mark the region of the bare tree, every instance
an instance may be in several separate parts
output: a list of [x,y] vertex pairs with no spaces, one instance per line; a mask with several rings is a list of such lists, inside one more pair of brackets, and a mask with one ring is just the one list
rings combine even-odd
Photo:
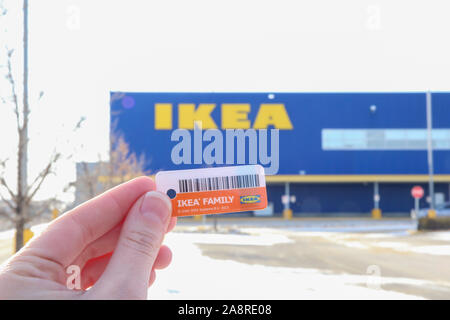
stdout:
[[[24,93],[22,106],[19,102],[19,98],[17,94],[16,82],[13,76],[12,59],[14,51],[7,49],[7,72],[6,77],[11,87],[11,94],[9,99],[1,98],[4,103],[12,103],[16,120],[16,124],[18,137],[17,156],[17,188],[11,187],[4,178],[4,173],[7,168],[7,160],[0,162],[0,185],[7,192],[8,196],[4,196],[0,191],[0,197],[4,203],[8,206],[12,214],[7,216],[14,224],[16,228],[16,251],[20,249],[23,245],[23,233],[25,225],[33,219],[42,214],[45,210],[40,210],[37,212],[30,212],[31,203],[37,192],[41,189],[42,185],[48,176],[53,173],[55,163],[61,158],[61,154],[55,150],[49,159],[48,163],[32,181],[28,184],[28,141],[29,143],[28,131],[30,111],[27,93]],[[48,205],[55,199],[48,199]],[[26,92],[27,85],[24,84],[24,92]],[[39,99],[44,95],[41,93]]]
[[117,132],[113,132],[111,135],[111,144],[110,159],[108,165],[109,169],[108,182],[108,188],[112,187],[139,176],[146,175],[150,173],[149,171],[145,169],[146,164],[146,160],[143,154],[138,157],[135,152],[130,152],[129,144],[125,140],[123,136]]
[[[16,252],[23,246],[23,237],[25,225],[32,220],[42,214],[55,199],[55,196],[42,203],[39,210],[31,210],[32,206],[32,201],[36,194],[41,188],[48,176],[54,172],[55,164],[62,158],[62,154],[54,150],[50,156],[48,162],[36,177],[29,184],[28,173],[28,143],[29,141],[28,132],[30,112],[28,85],[28,0],[23,0],[24,25],[23,44],[23,92],[22,101],[20,101],[17,92],[17,84],[13,74],[12,59],[14,50],[6,48],[7,61],[6,68],[6,78],[11,87],[11,92],[10,96],[1,98],[2,104],[12,104],[16,120],[16,124],[18,137],[17,156],[17,184],[16,188],[11,187],[4,178],[7,167],[8,160],[0,161],[0,198],[6,205],[9,209],[7,213],[4,209],[0,214],[14,223],[16,230]],[[0,13],[6,14],[6,11],[0,2]],[[76,125],[76,129],[80,127],[83,120],[82,118]],[[7,192],[8,196],[3,196],[2,189]],[[38,99],[42,98],[44,92],[41,92]]]
[[76,192],[78,199],[75,199],[77,203],[83,202],[113,187],[136,177],[151,174],[146,168],[146,158],[142,155],[138,157],[135,153],[130,151],[129,145],[125,140],[123,136],[116,132],[111,133],[111,147],[109,159],[106,162],[99,157],[99,161],[94,163],[83,162],[78,164],[77,169],[77,180],[72,185],[76,188]]

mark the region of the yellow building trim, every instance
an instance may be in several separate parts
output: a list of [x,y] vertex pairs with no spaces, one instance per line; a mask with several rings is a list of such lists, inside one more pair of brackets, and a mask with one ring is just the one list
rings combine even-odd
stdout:
[[[429,181],[428,175],[274,175],[265,177],[268,184],[275,183],[293,182],[302,183],[356,183],[379,182],[389,182],[393,183],[397,182],[408,183],[424,183]],[[445,182],[450,183],[450,175],[434,175],[433,177],[435,182]]]
[[[429,175],[269,175],[265,177],[268,184],[284,183],[286,182],[299,183],[368,183],[372,182],[389,183],[428,183],[429,179]],[[450,183],[450,175],[443,175],[439,174],[437,175],[433,175],[434,182],[443,183]],[[153,180],[155,179],[155,175],[149,175]]]

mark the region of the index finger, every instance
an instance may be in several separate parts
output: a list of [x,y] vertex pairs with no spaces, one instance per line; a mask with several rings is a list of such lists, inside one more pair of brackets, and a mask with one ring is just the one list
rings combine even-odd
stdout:
[[77,257],[88,244],[94,241],[106,233],[123,220],[134,203],[139,198],[145,193],[156,189],[154,181],[147,177],[139,177],[118,186],[100,195],[70,211],[51,223],[45,231],[38,237],[28,244],[27,250],[31,250],[43,257],[51,260],[65,267]]

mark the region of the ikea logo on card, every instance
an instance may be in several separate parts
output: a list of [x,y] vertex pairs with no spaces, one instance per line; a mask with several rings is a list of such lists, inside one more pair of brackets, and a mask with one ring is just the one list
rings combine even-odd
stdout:
[[240,199],[240,203],[242,204],[246,204],[259,203],[261,201],[260,196],[261,195],[250,195],[246,196],[241,196]]

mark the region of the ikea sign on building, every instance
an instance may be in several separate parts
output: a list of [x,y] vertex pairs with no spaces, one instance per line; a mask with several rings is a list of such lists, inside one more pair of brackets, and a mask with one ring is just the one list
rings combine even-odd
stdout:
[[[266,169],[268,188],[268,201],[273,204],[275,215],[290,208],[295,214],[350,213],[368,213],[376,207],[386,213],[399,213],[407,215],[414,205],[410,192],[411,186],[420,185],[428,192],[426,96],[425,92],[405,93],[193,93],[113,92],[111,96],[111,126],[115,132],[122,134],[133,152],[145,156],[148,169],[153,173],[157,171],[258,163]],[[432,93],[433,149],[436,199],[450,202],[450,93]],[[291,199],[294,194],[292,203],[282,203],[281,198]],[[428,205],[425,196],[421,201],[421,207]],[[242,201],[257,201],[254,199],[242,199]]]
[[[373,174],[396,175],[427,174],[426,142],[426,102],[425,93],[158,93],[112,92],[111,97],[111,124],[123,135],[133,151],[146,156],[148,168],[153,171],[251,163],[258,163],[264,166],[267,174],[290,175],[369,175]],[[434,93],[433,98],[433,141],[435,152],[435,174],[450,174],[450,93]]]

